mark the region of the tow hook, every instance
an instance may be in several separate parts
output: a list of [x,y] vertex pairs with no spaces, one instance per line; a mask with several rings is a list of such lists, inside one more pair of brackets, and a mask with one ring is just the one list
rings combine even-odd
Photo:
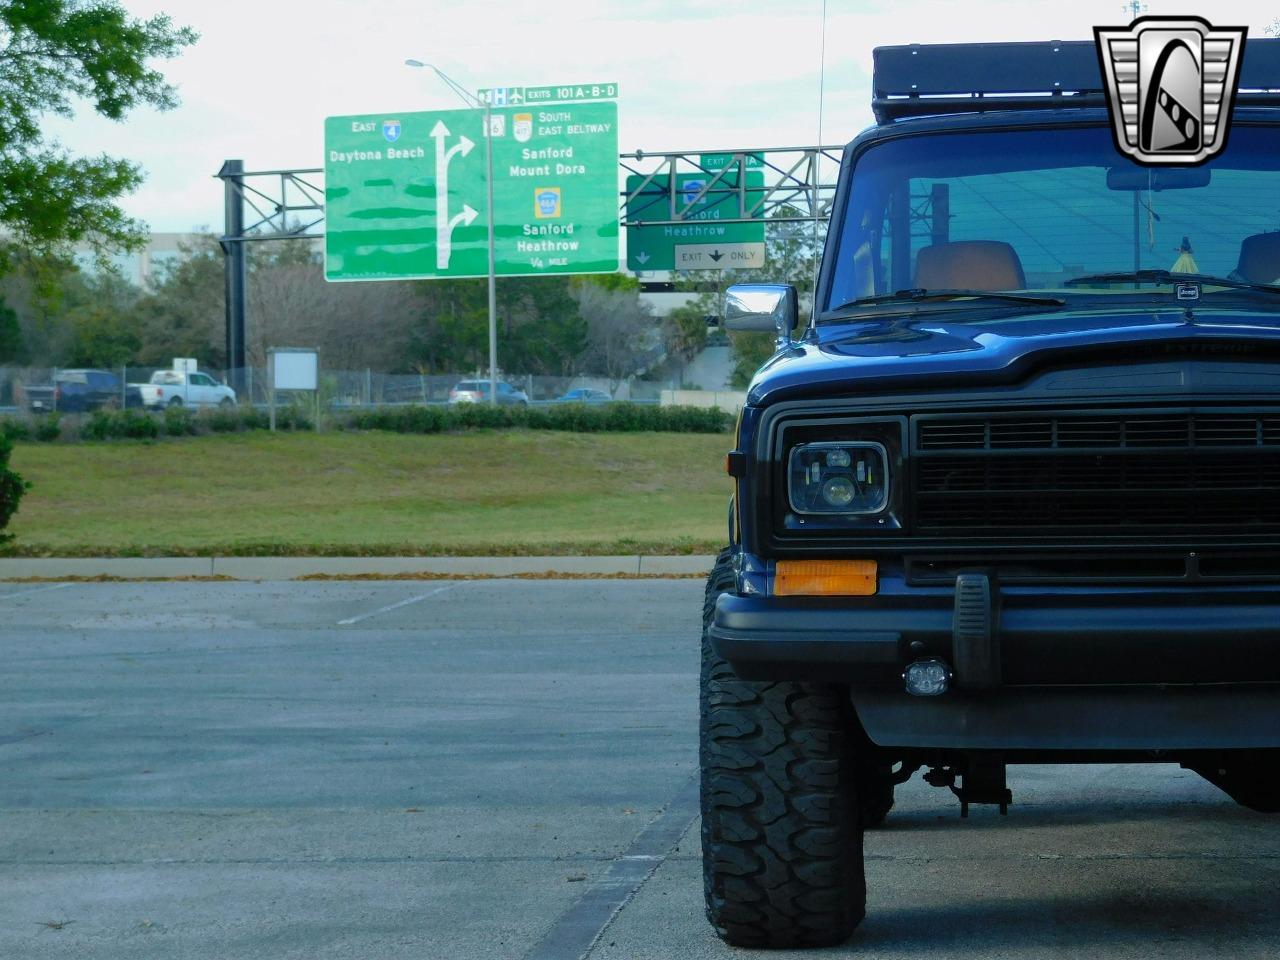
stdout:
[[1006,765],[1000,756],[987,757],[970,757],[960,766],[941,765],[932,767],[923,775],[923,779],[932,786],[949,788],[961,802],[961,818],[968,818],[969,804],[989,804],[998,806],[1001,816],[1007,816],[1009,806],[1012,802],[1012,795],[1006,784]]

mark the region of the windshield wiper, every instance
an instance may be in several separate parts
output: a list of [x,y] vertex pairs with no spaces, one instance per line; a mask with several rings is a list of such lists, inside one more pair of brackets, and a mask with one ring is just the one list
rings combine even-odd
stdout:
[[856,299],[843,304],[820,315],[819,320],[844,318],[848,313],[862,308],[886,305],[952,301],[964,299],[991,301],[1038,306],[1063,306],[1066,302],[1063,298],[972,289],[932,289],[912,288],[891,293]]
[[1268,293],[1280,294],[1280,285],[1256,283],[1240,279],[1200,274],[1176,273],[1166,270],[1151,269],[1135,271],[1104,273],[1075,277],[1064,282],[1063,287],[1073,287],[1106,282],[1124,282],[1147,283],[1170,285],[1181,283],[1195,283],[1204,286],[1215,286],[1234,289],[1244,289]]

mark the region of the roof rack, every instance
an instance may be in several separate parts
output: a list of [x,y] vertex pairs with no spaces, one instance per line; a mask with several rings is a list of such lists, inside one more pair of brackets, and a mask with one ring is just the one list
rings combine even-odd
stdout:
[[[1096,46],[1092,41],[1046,41],[1034,42],[883,46],[873,51],[873,110],[879,124],[910,117],[962,112],[1100,107],[1106,104]],[[1237,105],[1280,105],[1280,39],[1249,39],[1242,63]]]

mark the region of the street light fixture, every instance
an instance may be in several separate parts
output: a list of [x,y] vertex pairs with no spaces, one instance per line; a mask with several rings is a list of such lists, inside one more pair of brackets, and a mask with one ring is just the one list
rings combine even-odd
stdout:
[[486,153],[487,216],[488,226],[488,284],[490,403],[496,406],[498,402],[496,373],[497,363],[496,279],[495,235],[491,109],[490,100],[477,97],[432,64],[410,58],[404,61],[406,66],[430,70],[471,108],[483,109],[483,125]]

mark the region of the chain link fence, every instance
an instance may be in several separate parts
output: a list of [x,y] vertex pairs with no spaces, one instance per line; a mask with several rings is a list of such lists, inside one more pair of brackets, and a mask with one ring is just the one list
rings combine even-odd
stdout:
[[[137,407],[142,405],[141,385],[151,384],[154,374],[171,371],[170,367],[65,368],[0,366],[0,413],[84,412],[101,408]],[[331,409],[417,404],[442,404],[450,402],[450,392],[462,383],[480,381],[486,394],[488,377],[484,372],[440,374],[390,373],[373,370],[320,369],[320,404]],[[589,374],[557,377],[504,373],[498,379],[510,385],[515,392],[500,391],[500,400],[535,405],[558,402],[572,391],[589,391],[587,402],[626,401],[655,404],[679,384],[664,380],[616,380]],[[262,366],[233,370],[202,368],[200,372],[235,388],[238,403],[265,407],[269,403],[267,370]]]

